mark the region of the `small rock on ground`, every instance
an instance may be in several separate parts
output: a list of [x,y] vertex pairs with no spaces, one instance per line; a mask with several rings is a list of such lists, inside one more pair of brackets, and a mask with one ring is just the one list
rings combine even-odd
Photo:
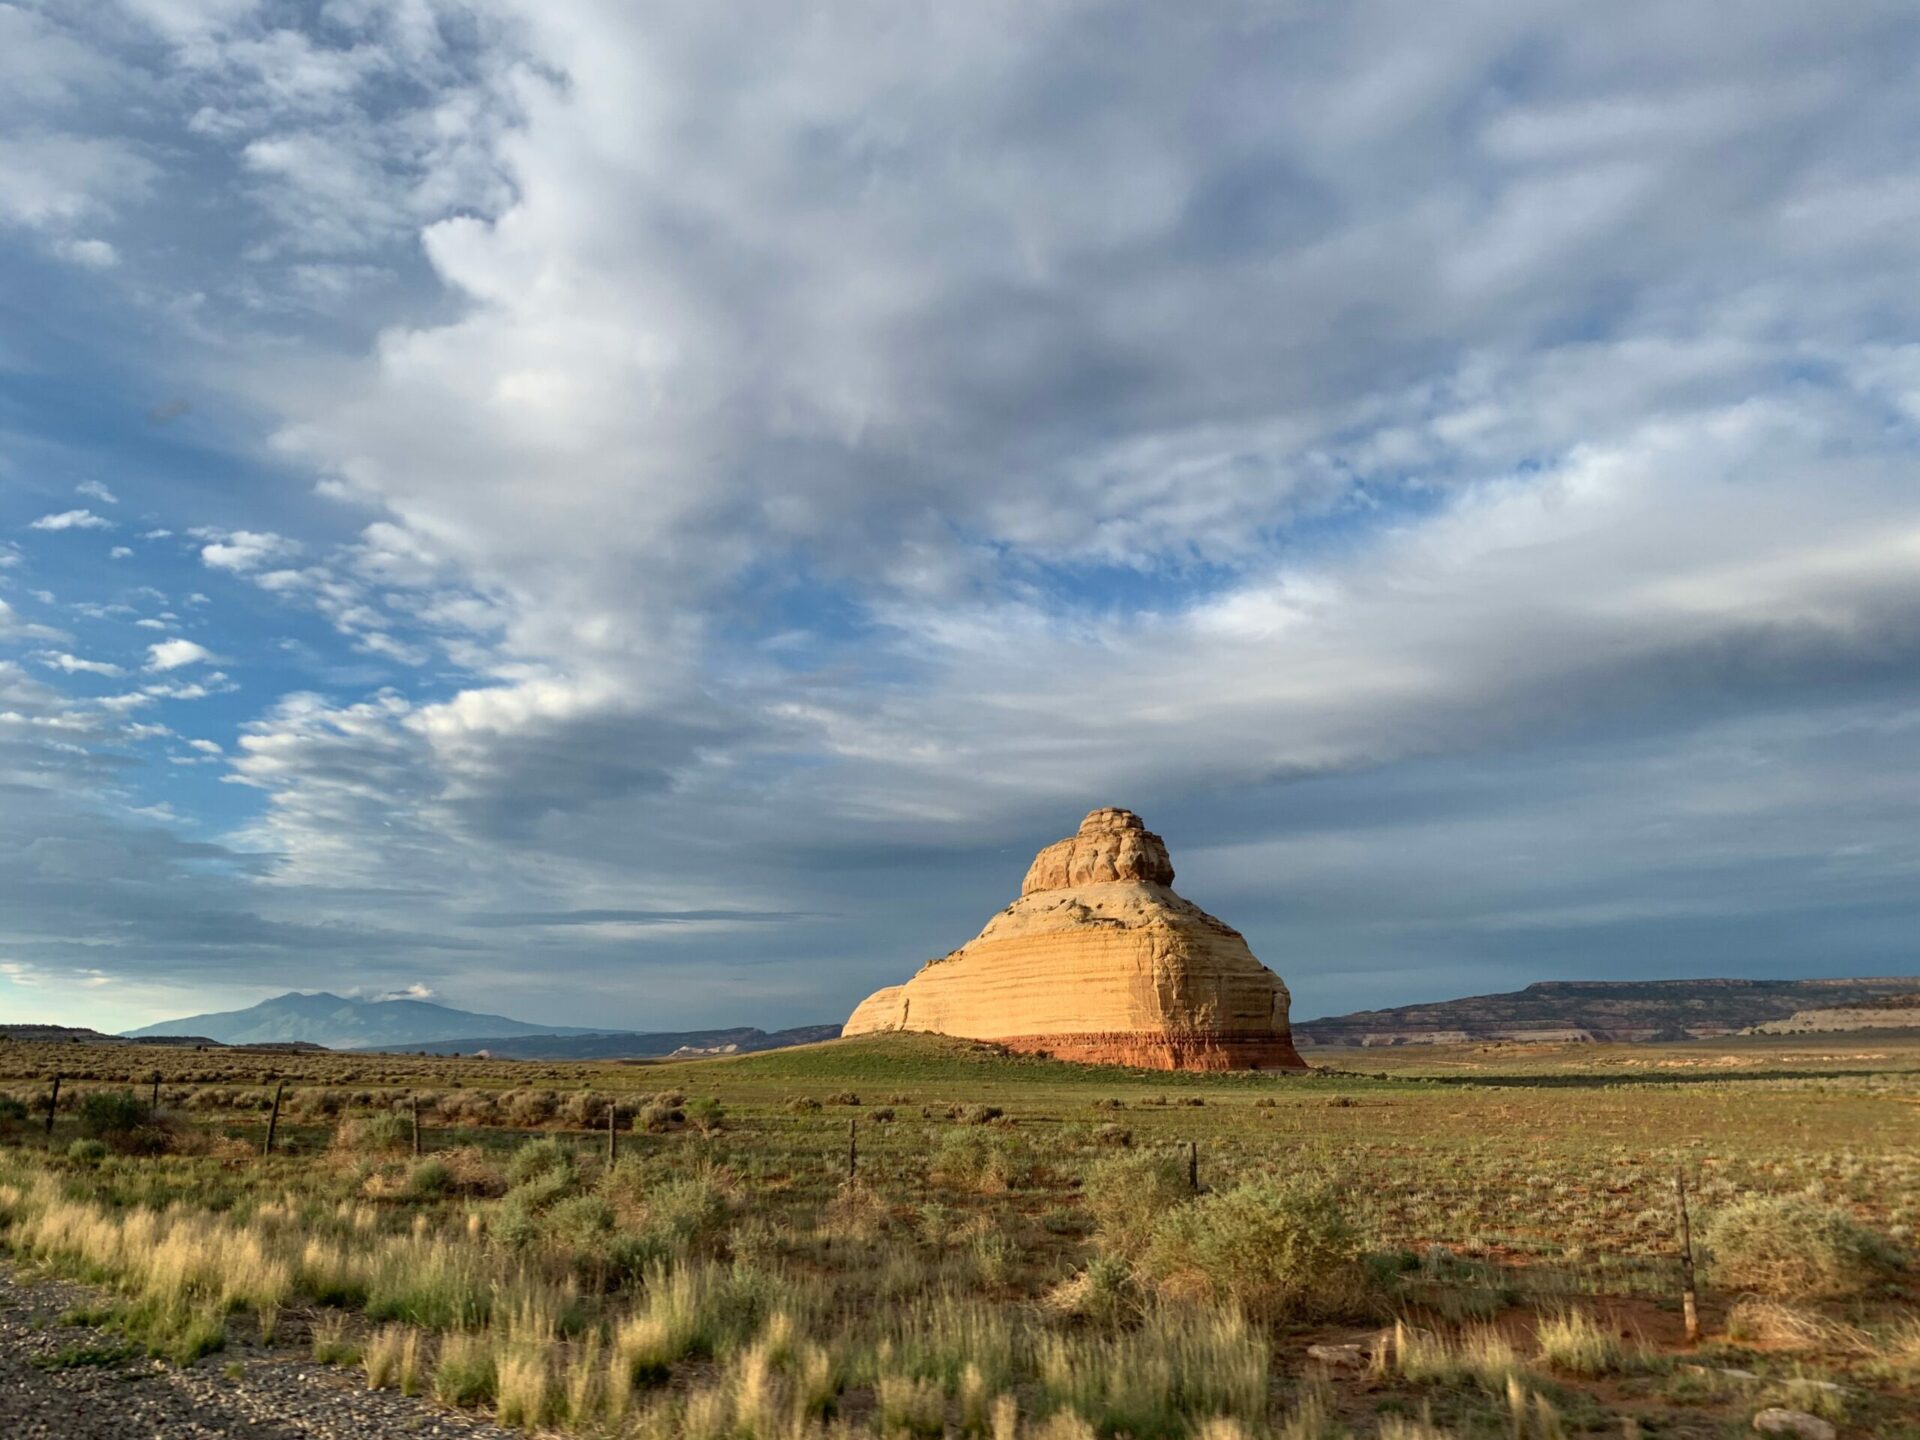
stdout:
[[1753,1418],[1753,1428],[1761,1434],[1791,1436],[1801,1440],[1835,1440],[1836,1429],[1830,1422],[1808,1413],[1777,1407],[1760,1410]]

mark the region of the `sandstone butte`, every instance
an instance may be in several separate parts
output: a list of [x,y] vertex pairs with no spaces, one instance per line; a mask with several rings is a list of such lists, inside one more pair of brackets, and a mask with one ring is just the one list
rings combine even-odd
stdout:
[[1279,977],[1254,958],[1241,934],[1172,891],[1174,872],[1164,842],[1127,809],[1103,808],[1090,812],[1075,835],[1042,849],[1027,874],[1018,900],[991,919],[974,941],[923,966],[907,983],[879,990],[858,1006],[842,1031],[846,1036],[908,1029],[992,1041],[1021,1052],[1049,1054],[1058,1059],[1168,1069],[1305,1069],[1290,1037],[1288,990]]

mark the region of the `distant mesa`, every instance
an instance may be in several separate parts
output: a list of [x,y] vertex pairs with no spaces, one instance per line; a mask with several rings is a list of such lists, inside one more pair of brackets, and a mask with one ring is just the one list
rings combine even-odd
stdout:
[[967,945],[925,965],[907,983],[877,991],[857,1008],[843,1029],[847,1036],[904,1029],[993,1041],[1017,1051],[1049,1054],[1058,1059],[1174,1070],[1304,1069],[1289,1032],[1289,992],[1280,978],[1254,958],[1241,934],[1173,892],[1174,870],[1163,841],[1128,809],[1104,808],[1090,812],[1075,835],[1042,849],[1027,873],[1019,899],[999,914]]

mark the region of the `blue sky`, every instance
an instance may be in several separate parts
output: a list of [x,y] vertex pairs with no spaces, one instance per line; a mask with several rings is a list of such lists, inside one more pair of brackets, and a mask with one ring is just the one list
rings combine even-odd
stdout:
[[1028,858],[1098,804],[1131,805],[1169,839],[1184,893],[1241,928],[1309,1015],[1576,977],[1913,973],[1920,951],[1920,317],[1920,24],[1907,6],[1742,6],[1736,26],[1695,6],[1161,5],[708,7],[425,0],[107,0],[92,6],[0,2],[0,1015],[121,1027],[296,989],[418,993],[540,1021],[649,1027],[826,1020],[969,936],[1014,894]]

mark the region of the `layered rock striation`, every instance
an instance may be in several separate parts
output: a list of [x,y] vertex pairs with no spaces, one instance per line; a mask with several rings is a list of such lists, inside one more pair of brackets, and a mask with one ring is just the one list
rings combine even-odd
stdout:
[[1170,1069],[1305,1068],[1290,1039],[1288,991],[1280,978],[1257,961],[1238,932],[1173,892],[1174,871],[1163,841],[1129,810],[1103,807],[1088,814],[1075,835],[1042,849],[1027,873],[1019,900],[994,917],[971,943],[926,965],[905,984],[877,991],[857,1008],[843,1029],[847,1035],[893,1030],[926,1031],[998,1042],[1017,1050],[1073,1060]]

